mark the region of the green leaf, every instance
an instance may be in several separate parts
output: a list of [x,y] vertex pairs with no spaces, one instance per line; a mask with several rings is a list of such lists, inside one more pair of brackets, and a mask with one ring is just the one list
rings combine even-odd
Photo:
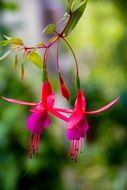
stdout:
[[16,54],[13,61],[13,70],[15,70],[17,66],[18,62],[18,58],[17,54]]
[[14,3],[16,2],[4,2],[3,7],[3,9],[8,10],[10,10],[13,11],[11,10],[16,11],[18,9],[18,5],[16,4]]
[[50,34],[54,33],[56,29],[56,25],[54,23],[52,24],[47,25],[45,29],[44,29],[42,33],[45,34]]
[[24,78],[24,67],[23,62],[20,67],[19,73],[20,75],[20,79],[23,80]]
[[[0,46],[5,46],[9,44],[18,45],[23,45],[23,41],[21,39],[17,38],[10,38],[9,40],[9,38],[6,40],[0,41]],[[6,36],[6,38],[7,38],[7,37]]]
[[77,0],[79,1],[76,0],[74,1],[73,2],[71,9],[72,13],[76,10],[81,6],[81,4],[86,2],[86,0]]
[[66,11],[68,14],[72,13],[83,3],[87,1],[85,0],[69,0],[68,3]]
[[26,60],[28,60],[38,67],[40,69],[42,69],[43,64],[42,61],[41,57],[37,52],[33,51],[29,53],[26,58],[28,59]]
[[10,50],[6,52],[0,57],[0,61],[6,58],[11,52],[11,50]]
[[0,41],[0,46],[4,46],[8,45],[8,41],[7,43],[8,40],[3,40],[5,41]]
[[82,1],[80,5],[81,6],[77,6],[79,7],[71,14],[71,16],[70,20],[64,32],[66,36],[71,32],[72,32],[72,31],[76,26],[79,20],[83,14],[85,10],[87,3],[88,0],[84,1]]
[[6,35],[3,35],[6,40],[9,40],[13,38]]
[[13,38],[7,41],[9,41],[9,44],[19,45],[23,45],[23,41],[21,39],[17,38]]
[[66,10],[67,13],[70,13],[71,12],[71,8],[73,1],[74,0],[69,0],[68,3]]

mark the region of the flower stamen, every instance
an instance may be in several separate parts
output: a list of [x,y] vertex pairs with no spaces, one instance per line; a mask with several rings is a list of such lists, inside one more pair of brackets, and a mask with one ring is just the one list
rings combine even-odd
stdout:
[[79,153],[81,153],[83,146],[83,138],[78,139],[80,140],[71,140],[71,142],[68,146],[68,148],[67,157],[71,156],[72,160],[74,160],[76,164],[77,161],[77,157]]
[[34,154],[38,155],[38,151],[40,143],[40,134],[32,134],[31,132],[30,137],[28,141],[28,154],[30,159],[32,159],[33,154]]

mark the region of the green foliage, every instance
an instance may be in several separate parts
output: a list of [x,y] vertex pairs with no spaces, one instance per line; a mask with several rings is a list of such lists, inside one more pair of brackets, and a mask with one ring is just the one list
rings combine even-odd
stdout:
[[21,63],[19,73],[21,81],[22,80],[24,79],[24,65],[25,64]]
[[88,0],[72,0],[68,1],[67,9],[66,10],[68,14],[72,13],[79,8],[82,4],[87,3]]
[[51,34],[55,32],[56,30],[56,26],[53,22],[52,24],[47,25],[45,29],[44,29],[42,33],[45,34]]
[[1,41],[0,42],[0,46],[5,46],[9,44],[14,45],[18,45],[22,46],[23,45],[23,41],[21,39],[17,38],[9,38],[9,39]]
[[0,1],[0,3],[1,9],[5,10],[8,11],[6,10],[11,11],[16,11],[18,8],[17,4],[14,3],[16,2],[8,2],[10,1],[6,2]]
[[87,4],[87,0],[83,1],[79,2],[81,1],[75,2],[75,4],[73,6],[71,11],[72,11],[70,14],[70,19],[68,24],[64,32],[66,36],[67,35],[71,32],[72,32],[72,31],[76,26],[79,20],[83,14],[85,10]]
[[6,52],[0,57],[0,61],[1,61],[7,57],[11,52],[10,50]]
[[18,62],[18,58],[17,53],[14,57],[13,64],[13,69],[15,70],[17,66]]
[[28,61],[29,61],[35,65],[40,69],[42,69],[42,60],[40,55],[35,51],[30,51],[32,52],[28,53],[26,57]]
[[76,78],[76,88],[79,89],[80,89],[80,79],[78,75]]
[[82,4],[87,3],[88,0],[72,0],[71,11],[72,13],[79,8]]

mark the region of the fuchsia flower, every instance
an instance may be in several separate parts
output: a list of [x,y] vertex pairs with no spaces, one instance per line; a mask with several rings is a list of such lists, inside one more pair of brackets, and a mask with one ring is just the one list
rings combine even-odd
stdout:
[[51,121],[49,114],[49,112],[56,116],[57,117],[65,121],[68,121],[68,118],[59,113],[55,108],[53,108],[55,100],[54,94],[52,91],[52,89],[49,81],[47,80],[42,86],[41,99],[39,103],[33,103],[21,101],[19,100],[11,99],[3,97],[3,99],[12,103],[25,105],[32,106],[36,106],[30,110],[32,113],[29,117],[26,122],[26,125],[28,129],[30,132],[30,137],[28,142],[29,152],[29,157],[32,158],[33,153],[38,153],[38,150],[40,142],[40,136],[41,134],[44,130],[46,128],[50,125]]
[[[84,92],[80,90],[78,90],[74,107],[74,110],[64,109],[60,108],[56,108],[54,107],[55,99],[54,94],[51,87],[50,82],[47,80],[46,82],[42,84],[41,97],[41,99],[39,103],[32,103],[3,97],[3,99],[12,103],[26,105],[35,107],[30,110],[32,112],[28,119],[27,118],[26,125],[27,127],[30,132],[30,137],[28,142],[29,152],[29,158],[32,158],[33,153],[38,153],[38,150],[40,142],[40,136],[43,131],[50,125],[51,121],[49,114],[50,113],[59,118],[67,122],[67,139],[71,141],[71,146],[69,146],[68,150],[69,156],[70,154],[75,162],[78,155],[81,151],[83,146],[83,141],[86,135],[86,133],[89,128],[88,121],[87,123],[86,115],[90,115],[100,113],[108,109],[114,105],[119,99],[119,97],[117,98],[113,101],[100,109],[99,109],[95,111],[86,111],[86,102],[84,94]],[[59,113],[61,112],[71,114],[69,118]]]
[[69,113],[71,113],[71,115],[69,119],[68,118],[67,127],[67,139],[71,141],[71,145],[69,145],[68,150],[68,154],[72,156],[72,159],[76,161],[77,155],[80,153],[83,146],[83,139],[84,139],[89,128],[88,121],[87,123],[86,115],[91,115],[103,112],[104,111],[105,111],[114,105],[119,99],[119,97],[117,98],[113,101],[100,109],[99,109],[95,111],[86,111],[86,102],[84,94],[84,92],[79,90],[77,93],[76,102],[75,100],[74,110],[72,110],[58,109],[58,111]]

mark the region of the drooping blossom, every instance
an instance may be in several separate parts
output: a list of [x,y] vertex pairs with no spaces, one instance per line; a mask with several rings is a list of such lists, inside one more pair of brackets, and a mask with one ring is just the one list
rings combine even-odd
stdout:
[[83,141],[89,128],[89,126],[86,117],[87,115],[91,115],[103,112],[112,107],[119,99],[119,97],[114,100],[110,103],[103,107],[95,111],[86,111],[86,100],[84,94],[84,92],[80,90],[78,90],[75,102],[74,109],[74,110],[57,109],[61,112],[71,113],[71,115],[67,123],[67,139],[71,141],[71,143],[68,148],[68,154],[72,156],[72,159],[76,161],[77,155],[81,152],[83,145]]
[[30,137],[28,141],[28,144],[29,158],[32,158],[33,153],[38,153],[38,150],[40,142],[40,136],[43,131],[50,125],[51,121],[49,114],[50,113],[63,120],[67,122],[68,120],[68,118],[59,113],[53,106],[54,106],[55,98],[54,94],[52,90],[50,82],[47,80],[46,82],[42,84],[41,95],[41,99],[39,103],[34,103],[26,102],[18,100],[7,98],[3,97],[3,99],[12,103],[26,105],[35,107],[30,110],[32,112],[28,119],[27,118],[26,125],[27,127],[30,132]]

